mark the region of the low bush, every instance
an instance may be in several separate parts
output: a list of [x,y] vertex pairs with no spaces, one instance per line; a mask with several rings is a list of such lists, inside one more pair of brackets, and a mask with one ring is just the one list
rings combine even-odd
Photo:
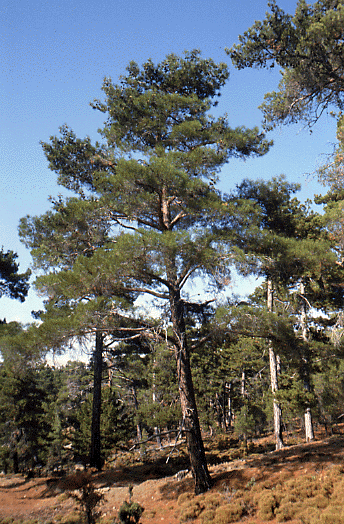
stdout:
[[215,513],[214,524],[227,524],[231,523],[236,522],[243,516],[244,512],[242,505],[238,502],[226,504],[217,508]]

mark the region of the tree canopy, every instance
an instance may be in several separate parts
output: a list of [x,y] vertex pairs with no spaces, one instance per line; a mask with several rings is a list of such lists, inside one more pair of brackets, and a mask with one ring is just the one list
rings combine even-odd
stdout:
[[28,293],[29,287],[28,281],[31,274],[30,269],[24,273],[19,273],[19,266],[16,260],[19,256],[12,251],[9,250],[5,253],[3,246],[0,251],[0,298],[3,296],[7,296],[10,298],[18,299],[23,303]]
[[227,52],[238,69],[249,67],[266,68],[277,66],[281,67],[282,78],[279,84],[279,90],[267,94],[261,108],[264,114],[266,126],[270,128],[279,123],[291,123],[303,120],[310,124],[316,121],[326,108],[343,110],[344,104],[344,4],[339,0],[322,0],[308,5],[305,0],[299,0],[294,16],[285,13],[274,1],[268,3],[270,10],[263,21],[258,21],[239,38],[240,43],[231,47]]
[[81,140],[67,127],[61,128],[61,135],[43,144],[45,154],[61,185],[76,193],[76,197],[53,202],[53,211],[39,217],[23,219],[20,233],[32,252],[35,263],[47,273],[36,282],[49,298],[49,303],[59,307],[63,317],[74,323],[79,318],[81,325],[109,335],[120,340],[149,333],[159,337],[158,322],[147,319],[142,323],[135,301],[140,296],[149,296],[160,301],[156,304],[167,312],[167,320],[171,325],[168,340],[175,352],[178,382],[184,429],[197,493],[210,487],[210,479],[206,464],[193,388],[186,323],[188,313],[194,307],[184,288],[192,278],[201,274],[216,286],[221,286],[230,274],[229,262],[233,255],[231,242],[219,233],[219,223],[228,210],[216,184],[220,168],[233,157],[262,156],[269,150],[270,143],[257,128],[231,127],[226,116],[215,118],[208,111],[217,103],[220,90],[229,76],[227,66],[201,57],[199,51],[191,51],[180,57],[172,54],[156,66],[150,59],[140,67],[132,61],[118,85],[106,78],[103,87],[106,101],[94,101],[93,107],[107,114],[101,142],[93,146],[88,138]]

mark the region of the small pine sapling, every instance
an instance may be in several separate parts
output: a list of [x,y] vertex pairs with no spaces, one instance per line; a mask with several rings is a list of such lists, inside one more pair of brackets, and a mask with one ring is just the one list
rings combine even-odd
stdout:
[[132,501],[133,493],[133,486],[129,484],[129,502],[125,501],[122,505],[119,510],[119,514],[118,514],[121,524],[138,524],[141,516],[144,510],[144,508],[137,503]]
[[100,512],[97,510],[97,506],[102,503],[104,496],[95,486],[93,481],[91,471],[84,471],[68,477],[66,485],[68,492],[68,496],[76,500],[80,507],[79,511],[85,518],[86,524],[96,524],[96,522],[100,516]]

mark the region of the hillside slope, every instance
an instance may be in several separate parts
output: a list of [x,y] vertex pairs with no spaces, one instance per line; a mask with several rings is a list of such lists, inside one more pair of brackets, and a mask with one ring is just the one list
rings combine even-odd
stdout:
[[[336,435],[313,443],[292,445],[278,452],[258,452],[267,442],[257,441],[251,453],[244,457],[210,466],[214,485],[211,491],[196,498],[193,494],[193,483],[189,475],[179,481],[175,475],[164,476],[164,468],[152,463],[108,469],[100,473],[93,473],[94,484],[104,493],[105,500],[100,508],[102,516],[100,520],[103,524],[112,524],[123,501],[128,498],[128,485],[133,484],[133,500],[145,508],[140,523],[145,524],[176,524],[193,521],[202,524],[224,524],[243,521],[248,524],[257,524],[281,522],[292,524],[344,524],[344,435]],[[74,501],[67,497],[68,479],[38,478],[27,480],[19,475],[1,475],[0,480],[0,524],[27,522],[31,524],[70,524],[79,522]],[[230,456],[230,450],[223,449],[222,455],[217,456],[217,461]],[[208,455],[210,463],[215,457],[214,450],[208,444]]]

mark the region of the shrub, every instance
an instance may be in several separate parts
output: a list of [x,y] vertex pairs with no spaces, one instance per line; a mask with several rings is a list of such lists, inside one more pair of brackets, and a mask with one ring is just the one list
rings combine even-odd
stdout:
[[219,493],[208,493],[203,496],[204,505],[206,510],[209,510],[214,509],[219,506],[220,506],[223,501],[224,501],[224,497]]
[[275,515],[277,522],[285,522],[294,518],[297,511],[297,509],[296,505],[292,502],[288,501],[289,502],[284,502],[280,507],[276,508],[275,513]]
[[317,522],[313,524],[343,524],[343,516],[342,508],[338,507],[334,507],[333,506],[329,507],[321,513],[320,518]]
[[329,499],[325,496],[322,494],[320,494],[315,497],[314,496],[313,502],[314,506],[315,506],[320,509],[324,509],[328,506],[329,502]]
[[227,524],[238,521],[242,517],[244,512],[243,508],[239,502],[232,503],[221,506],[216,510],[215,515],[214,524]]
[[200,516],[200,520],[201,524],[213,524],[215,516],[215,510],[213,509],[207,509],[202,512]]
[[118,516],[122,524],[132,524],[132,523],[136,524],[138,523],[143,512],[144,508],[137,503],[132,501],[133,493],[133,486],[129,484],[129,502],[125,501],[122,505],[119,510]]
[[199,517],[202,511],[205,509],[203,504],[201,500],[193,500],[183,504],[180,510],[179,517],[180,518],[180,522],[186,522],[189,520],[195,519]]
[[73,498],[80,506],[80,513],[83,513],[87,524],[95,524],[97,519],[100,515],[100,512],[96,508],[101,503],[105,496],[97,490],[93,482],[92,475],[89,471],[83,471],[70,476],[65,482],[66,489],[68,490],[69,497]]
[[268,492],[259,495],[258,506],[258,517],[264,520],[272,520],[274,517],[274,512],[277,506],[277,501],[273,493]]
[[125,501],[122,505],[119,510],[119,514],[118,514],[120,521],[124,524],[138,523],[143,512],[144,508],[135,502],[129,502]]
[[194,494],[190,493],[186,492],[188,493],[182,493],[178,498],[178,505],[182,505],[186,502],[194,498]]

